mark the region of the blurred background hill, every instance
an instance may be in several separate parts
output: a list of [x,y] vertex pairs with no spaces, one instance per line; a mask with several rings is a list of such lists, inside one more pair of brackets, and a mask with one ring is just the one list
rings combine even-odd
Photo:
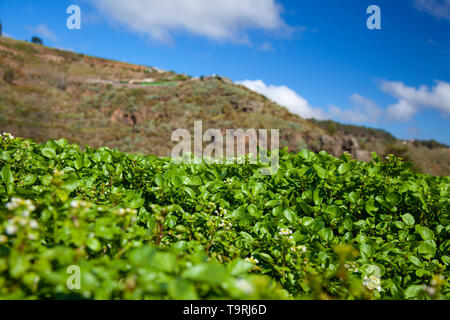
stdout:
[[360,160],[370,160],[372,150],[380,155],[395,154],[413,163],[415,171],[437,175],[450,175],[450,148],[436,141],[399,140],[384,130],[341,124],[332,120],[322,121],[301,118],[263,96],[220,76],[215,75],[196,78],[150,66],[135,65],[87,56],[77,53],[50,48],[42,45],[0,37],[0,129],[14,135],[43,142],[50,139],[67,138],[70,142],[93,147],[108,146],[122,151],[169,156],[174,143],[170,141],[173,130],[180,128],[192,129],[195,120],[203,120],[203,130],[210,128],[253,128],[280,129],[280,145],[294,152],[306,148],[316,151],[324,150],[336,156],[347,151]]

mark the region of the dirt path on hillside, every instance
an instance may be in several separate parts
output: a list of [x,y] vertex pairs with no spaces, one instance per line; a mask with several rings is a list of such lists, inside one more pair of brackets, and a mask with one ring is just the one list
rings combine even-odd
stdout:
[[180,84],[182,82],[178,81],[174,81],[163,83],[165,82],[138,82],[143,80],[131,80],[127,81],[117,80],[107,80],[96,78],[91,78],[84,81],[87,83],[98,84],[107,84],[112,85],[115,87],[157,87],[164,86],[162,87],[171,86],[175,86]]

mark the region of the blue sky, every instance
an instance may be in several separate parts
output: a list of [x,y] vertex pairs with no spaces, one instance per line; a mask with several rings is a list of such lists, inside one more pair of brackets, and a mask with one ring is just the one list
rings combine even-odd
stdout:
[[[195,76],[215,74],[223,75],[265,95],[304,117],[313,117],[385,129],[401,139],[435,139],[450,145],[450,25],[450,0],[338,0],[291,1],[287,0],[135,0],[131,1],[113,0],[46,1],[36,0],[11,1],[0,0],[0,20],[3,24],[3,32],[16,39],[28,40],[34,35],[40,36],[46,45],[122,61],[153,66]],[[66,26],[67,6],[77,4],[81,9],[81,30],[69,30]],[[370,15],[365,12],[369,5],[378,5],[381,10],[381,30],[369,30],[365,23]]]

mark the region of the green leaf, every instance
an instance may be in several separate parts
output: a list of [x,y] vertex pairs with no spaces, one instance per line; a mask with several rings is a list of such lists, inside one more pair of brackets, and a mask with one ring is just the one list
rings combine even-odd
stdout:
[[326,170],[320,166],[316,164],[313,165],[313,166],[317,174],[320,178],[325,179],[327,178],[328,174],[327,170]]
[[273,258],[269,255],[265,253],[263,253],[261,252],[256,254],[263,260],[269,263],[272,263],[273,262]]
[[80,182],[78,181],[78,177],[74,174],[70,174],[64,181],[62,187],[63,188],[68,192],[70,193],[76,189],[79,186]]
[[408,256],[408,260],[412,262],[412,263],[418,267],[421,267],[422,265],[421,260],[414,256]]
[[422,290],[422,285],[410,285],[405,291],[405,298],[408,299],[416,298],[422,293],[423,289]]
[[317,206],[321,204],[323,200],[321,196],[320,195],[320,189],[315,189],[313,195],[314,204]]
[[423,242],[419,244],[418,249],[419,254],[423,255],[424,257],[429,259],[433,258],[436,252],[436,248],[431,244],[429,243]]
[[301,200],[299,203],[299,205],[302,211],[307,214],[310,214],[314,212],[314,209],[309,205],[303,201]]
[[315,222],[315,219],[311,217],[307,217],[307,216],[302,218],[302,224],[306,227],[310,226],[311,225]]
[[96,238],[88,238],[86,242],[88,248],[95,252],[99,252],[102,248],[101,242]]
[[403,229],[404,227],[404,226],[403,222],[399,221],[395,221],[394,223],[397,228],[399,229]]
[[372,253],[372,249],[373,249],[371,245],[367,243],[362,243],[359,248],[360,251],[362,255],[367,257],[371,255]]
[[145,202],[145,199],[144,199],[139,196],[134,198],[128,204],[129,208],[136,209],[142,207]]
[[65,148],[63,147],[67,146],[68,142],[66,139],[60,139],[55,141],[57,145],[61,147],[61,148]]
[[395,192],[388,192],[386,195],[385,200],[395,205],[399,203],[401,199],[401,197],[399,193]]
[[241,260],[235,260],[230,266],[230,273],[234,276],[236,276],[246,274],[246,273],[254,268],[254,265],[251,263]]
[[288,221],[292,224],[296,221],[297,217],[297,216],[294,211],[290,209],[286,209],[283,213],[284,213],[284,215]]
[[280,200],[271,200],[265,203],[265,207],[272,208],[281,204],[283,202]]
[[258,209],[256,205],[252,204],[250,204],[247,208],[248,213],[253,216],[256,217],[260,216],[258,214]]
[[44,156],[50,159],[55,159],[56,157],[56,151],[54,149],[50,148],[43,148],[41,151]]
[[29,174],[24,177],[24,186],[30,186],[34,184],[37,180],[37,176],[34,174]]
[[204,263],[192,267],[186,270],[182,274],[182,278],[201,282],[205,282],[215,284],[221,284],[226,281],[228,276],[226,270],[223,266],[219,264],[208,263]]
[[190,177],[189,179],[189,183],[187,183],[191,186],[198,186],[203,184],[201,183],[203,183],[201,178],[197,176],[193,176],[195,177]]
[[361,193],[357,192],[352,191],[351,193],[350,191],[349,198],[352,203],[357,203],[357,202],[360,198],[360,194]]
[[401,216],[401,217],[403,221],[406,225],[411,226],[415,224],[415,220],[413,216],[411,214],[407,213]]
[[5,183],[6,184],[12,184],[14,183],[14,179],[13,174],[11,170],[10,166],[4,166],[1,171],[1,175],[3,180]]
[[192,198],[195,198],[196,194],[194,190],[188,187],[185,187],[183,188],[186,193]]
[[12,253],[9,260],[10,267],[9,272],[12,278],[16,279],[20,277],[28,270],[30,266],[30,262],[28,257],[26,255],[17,253]]
[[345,163],[341,164],[338,168],[338,173],[342,175],[346,174],[351,168],[352,167],[351,163]]
[[175,300],[196,300],[198,299],[198,295],[196,291],[195,286],[190,282],[185,280],[179,279],[175,279],[169,283],[168,292],[171,298]]
[[76,170],[80,170],[82,169],[84,165],[83,161],[83,157],[82,156],[78,156],[74,162],[74,165]]
[[375,205],[375,203],[374,199],[370,199],[366,202],[365,207],[366,211],[370,214],[373,215],[376,211],[377,213],[378,209]]
[[416,232],[418,232],[424,241],[425,240],[432,240],[434,239],[434,235],[433,231],[428,228],[423,226],[417,225],[416,228]]
[[322,228],[318,233],[321,238],[325,241],[328,242],[332,240],[333,238],[333,231],[331,229],[327,228]]
[[338,216],[339,212],[339,207],[335,205],[330,205],[326,207],[325,212],[331,216],[332,218],[336,218]]
[[149,266],[150,266],[158,270],[170,273],[174,272],[174,271],[176,267],[176,257],[174,254],[167,252],[158,252],[154,254],[152,258],[149,262]]
[[154,180],[157,186],[162,187],[164,186],[164,179],[161,175],[157,174],[159,175],[156,175]]

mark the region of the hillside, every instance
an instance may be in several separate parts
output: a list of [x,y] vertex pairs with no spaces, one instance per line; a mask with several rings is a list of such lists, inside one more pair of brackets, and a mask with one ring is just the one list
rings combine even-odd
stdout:
[[55,49],[6,38],[0,38],[0,129],[16,136],[34,139],[40,143],[51,139],[67,138],[72,143],[94,147],[106,146],[123,151],[168,156],[174,144],[170,142],[171,133],[178,128],[192,128],[195,120],[203,119],[203,129],[212,128],[280,128],[280,145],[292,151],[308,148],[314,151],[324,150],[336,156],[348,150],[356,159],[369,160],[372,150],[381,155],[393,153],[413,162],[415,170],[436,175],[450,175],[450,149],[446,146],[430,142],[407,142],[398,140],[384,131],[353,126],[341,125],[332,121],[324,122],[305,120],[262,96],[219,76],[195,78],[151,67],[128,64]]

